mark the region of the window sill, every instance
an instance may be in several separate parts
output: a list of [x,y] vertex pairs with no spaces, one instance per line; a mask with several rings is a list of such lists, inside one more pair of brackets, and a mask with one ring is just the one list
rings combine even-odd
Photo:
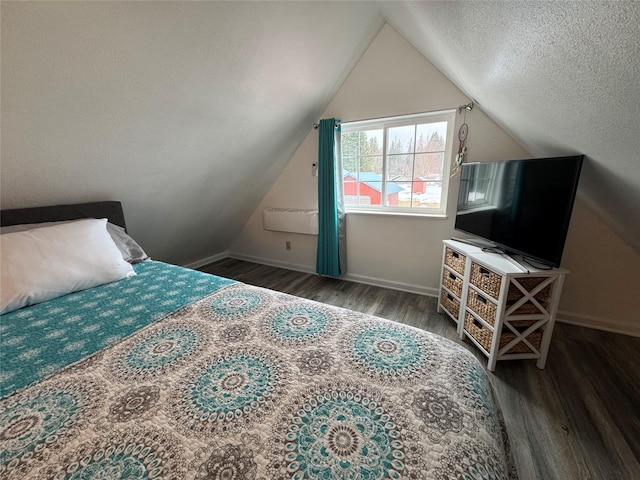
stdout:
[[378,211],[372,210],[366,210],[348,209],[346,211],[346,215],[367,215],[382,216],[403,217],[424,218],[443,219],[447,219],[447,215],[444,213],[423,213],[401,212]]

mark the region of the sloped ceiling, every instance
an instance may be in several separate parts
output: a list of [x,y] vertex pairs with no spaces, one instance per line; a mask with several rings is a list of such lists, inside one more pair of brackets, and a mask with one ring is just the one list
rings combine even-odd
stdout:
[[481,108],[535,156],[581,153],[586,155],[579,194],[596,214],[636,250],[640,252],[640,107],[640,1],[533,2],[446,2],[397,2],[383,6],[386,20],[420,51],[463,91],[478,102]]
[[2,209],[105,199],[122,200],[130,231],[154,259],[186,264],[226,250],[274,181],[344,79],[384,24],[378,9],[360,2],[1,2],[2,23],[2,138],[1,191]]
[[184,264],[226,250],[384,22],[388,22],[535,156],[577,152],[588,155],[579,195],[636,250],[640,252],[640,161],[636,146],[639,136],[640,2],[37,2],[2,2],[2,127],[1,200],[3,208],[106,199],[122,199],[132,233],[155,258]]

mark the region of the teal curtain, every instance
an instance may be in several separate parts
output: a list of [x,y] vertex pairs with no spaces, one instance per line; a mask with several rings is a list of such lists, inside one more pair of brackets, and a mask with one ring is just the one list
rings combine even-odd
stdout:
[[333,118],[320,120],[319,125],[318,174],[318,220],[319,228],[316,265],[316,272],[321,275],[338,277],[346,271],[344,240],[344,212],[341,207],[342,201],[342,179],[339,171],[340,125],[340,120]]

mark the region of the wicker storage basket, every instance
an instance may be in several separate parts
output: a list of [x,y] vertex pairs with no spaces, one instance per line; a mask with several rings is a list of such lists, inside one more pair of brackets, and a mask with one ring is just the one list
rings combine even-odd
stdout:
[[455,251],[448,247],[446,247],[445,252],[445,264],[461,275],[464,275],[466,259],[466,256],[462,254]]
[[516,328],[520,332],[524,331],[534,324],[539,320],[510,320],[509,323],[512,327]]
[[493,332],[475,318],[467,311],[465,315],[464,330],[466,331],[483,347],[486,352],[491,353],[491,344]]
[[492,326],[495,324],[497,309],[497,305],[489,299],[472,289],[469,289],[467,296],[467,306],[472,310],[480,317]]
[[[510,325],[520,332],[523,332],[537,322],[537,320],[515,320],[513,321],[509,321]],[[536,349],[540,348],[543,332],[544,331],[539,329],[526,336],[527,341],[531,343]],[[500,340],[500,348],[502,348],[514,339],[516,335],[506,326],[503,328]],[[521,353],[534,353],[524,342],[520,341],[510,348],[506,353],[510,354]]]
[[[547,277],[527,277],[525,278],[516,278],[515,280],[517,281],[528,291],[535,289],[539,284],[546,280]],[[515,303],[523,297],[523,293],[512,282],[509,286],[507,297],[507,308]],[[547,285],[533,297],[540,303],[543,308],[548,309],[548,306],[551,294],[551,285]],[[527,301],[510,314],[531,314],[546,313],[540,311],[538,307],[529,301]]]
[[[481,323],[468,312],[465,316],[464,328],[490,355],[491,351],[492,334],[491,330]],[[529,353],[535,353],[524,342],[519,341],[504,354]],[[517,336],[505,327],[502,331],[499,342],[499,349],[503,348]],[[540,348],[543,332],[539,331],[534,331],[525,338],[537,349]],[[530,321],[520,321],[522,325],[518,324],[518,330],[525,330],[534,322]],[[518,322],[511,322],[514,327]]]
[[460,307],[460,301],[455,298],[454,296],[443,289],[441,289],[440,303],[447,311],[457,319],[459,315]]
[[495,299],[499,297],[502,279],[502,276],[472,261],[471,268],[470,283],[474,285]]
[[444,286],[453,293],[459,298],[462,296],[463,279],[460,277],[445,269],[443,275],[442,281]]
[[[520,341],[508,350],[505,354],[526,353],[534,353],[529,347],[528,345],[521,341]],[[530,334],[526,337],[527,341],[533,345],[536,349],[540,348],[542,337],[542,332],[536,331]],[[507,332],[503,331],[500,338],[500,348],[505,346],[515,338],[515,334],[510,331]]]

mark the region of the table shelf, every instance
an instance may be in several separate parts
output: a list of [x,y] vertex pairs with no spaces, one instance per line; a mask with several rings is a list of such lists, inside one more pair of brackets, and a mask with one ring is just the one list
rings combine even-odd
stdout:
[[537,359],[536,365],[541,369],[545,366],[564,278],[570,272],[559,268],[547,269],[525,268],[506,255],[483,252],[481,248],[451,240],[444,240],[444,246],[440,295],[438,310],[447,313],[457,324],[457,330],[461,339],[468,338],[488,357],[488,369],[494,371],[497,360],[528,359]]

